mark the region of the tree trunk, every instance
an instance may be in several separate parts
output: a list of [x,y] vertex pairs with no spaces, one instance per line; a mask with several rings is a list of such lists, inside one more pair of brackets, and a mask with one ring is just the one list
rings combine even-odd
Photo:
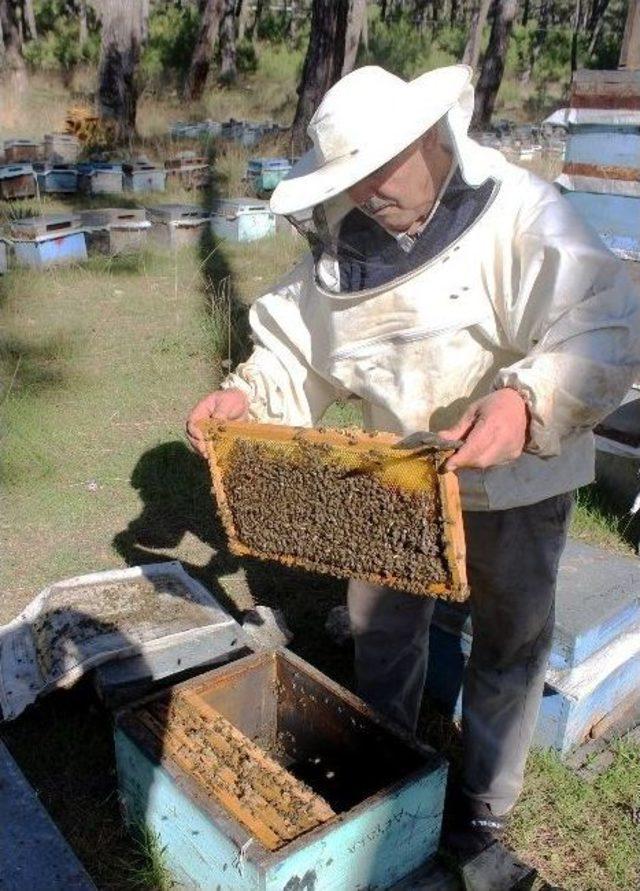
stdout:
[[29,40],[36,40],[38,36],[36,22],[33,5],[33,0],[22,0],[22,7],[24,23],[26,26]]
[[236,51],[236,35],[235,0],[225,0],[225,7],[220,27],[220,42],[221,58],[220,79],[223,83],[230,84],[234,82],[237,78]]
[[605,15],[609,4],[609,0],[601,0],[601,2],[595,2],[592,9],[591,14],[587,23],[587,31],[590,36],[589,44],[587,54],[589,58],[593,56],[600,35],[604,24]]
[[365,26],[367,14],[367,4],[366,0],[352,0],[349,4],[344,60],[342,71],[342,77],[352,71],[355,65],[358,50]]
[[8,74],[11,87],[14,91],[21,92],[25,89],[27,80],[25,62],[23,57],[18,14],[18,0],[0,0],[0,28],[3,36],[4,52],[2,60],[2,66]]
[[292,130],[292,140],[294,151],[302,151],[308,143],[306,131],[309,121],[327,90],[340,78],[344,63],[347,26],[350,4],[349,0],[313,0],[310,37],[302,73],[302,78],[298,90],[299,98]]
[[481,0],[475,7],[473,12],[468,39],[464,51],[462,62],[470,66],[474,69],[477,67],[479,61],[482,43],[482,35],[492,1],[493,0]]
[[636,70],[640,69],[640,0],[629,0],[629,4],[623,39],[619,59],[619,67],[631,70]]
[[528,82],[533,72],[537,60],[547,37],[547,32],[550,20],[550,4],[551,0],[541,0],[537,21],[537,26],[532,43],[528,69],[525,73],[522,79],[523,83]]
[[144,0],[101,0],[102,33],[99,72],[98,104],[101,117],[111,121],[115,127],[115,137],[120,143],[134,137],[138,94],[136,80],[136,73],[141,48],[147,29],[145,17],[148,8]]
[[422,31],[425,29],[427,17],[427,8],[430,4],[430,0],[415,0],[413,7],[413,12],[412,17],[415,27]]
[[386,22],[387,10],[388,5],[387,0],[380,0],[380,19],[383,23]]
[[521,23],[523,27],[527,28],[526,27],[529,21],[530,15],[530,0],[524,0]]
[[80,46],[82,47],[87,43],[88,37],[87,12],[87,7],[86,0],[79,0],[78,6],[79,24],[79,38]]
[[199,35],[184,88],[184,98],[188,100],[197,100],[201,98],[209,72],[214,48],[219,32],[222,17],[224,13],[226,0],[206,0],[203,11]]
[[255,11],[253,19],[250,27],[247,27],[246,32],[249,39],[253,40],[256,31],[258,27],[263,12],[264,0],[256,0]]
[[237,34],[237,41],[240,42],[244,39],[247,29],[249,9],[249,5],[248,0],[239,0],[236,4]]
[[581,19],[581,0],[575,0],[576,3],[574,12],[571,47],[571,74],[577,70],[577,59],[578,41]]
[[514,21],[517,11],[517,0],[498,0],[493,21],[489,43],[482,67],[476,93],[475,109],[472,121],[472,127],[479,129],[485,128],[489,125],[493,111],[497,94],[502,80],[509,41]]
[[454,27],[458,19],[459,13],[459,0],[451,0],[450,13],[450,26]]

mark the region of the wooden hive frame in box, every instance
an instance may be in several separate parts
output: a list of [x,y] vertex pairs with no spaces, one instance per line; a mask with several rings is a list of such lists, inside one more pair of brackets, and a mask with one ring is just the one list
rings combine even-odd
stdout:
[[[230,549],[235,555],[256,557],[338,577],[353,578],[421,595],[441,597],[462,602],[468,595],[465,556],[465,544],[457,476],[439,469],[452,450],[427,449],[423,446],[403,449],[400,439],[392,434],[323,428],[313,429],[232,421],[204,421],[201,425],[206,441],[214,492],[220,516],[229,540]],[[244,440],[278,448],[286,455],[286,446],[320,446],[323,451],[348,456],[345,468],[369,475],[374,462],[380,460],[380,466],[393,468],[402,464],[405,470],[419,467],[422,478],[421,488],[412,489],[417,493],[429,490],[434,492],[441,529],[441,557],[447,576],[446,581],[413,580],[409,585],[406,577],[399,577],[390,571],[381,572],[347,569],[331,563],[327,558],[309,559],[267,549],[259,549],[243,540],[232,511],[225,480],[226,462],[234,443]],[[384,485],[390,489],[404,489],[403,483],[386,479]]]

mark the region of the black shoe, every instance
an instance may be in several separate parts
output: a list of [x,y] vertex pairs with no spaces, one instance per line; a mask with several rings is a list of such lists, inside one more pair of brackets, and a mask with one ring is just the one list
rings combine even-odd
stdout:
[[453,805],[445,820],[441,842],[441,847],[445,853],[461,864],[476,856],[495,842],[502,840],[508,824],[508,816],[495,816],[488,804],[463,797]]

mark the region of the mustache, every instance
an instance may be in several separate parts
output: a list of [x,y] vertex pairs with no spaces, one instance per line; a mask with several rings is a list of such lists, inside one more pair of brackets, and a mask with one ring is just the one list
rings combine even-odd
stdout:
[[394,202],[374,196],[371,196],[359,205],[360,209],[364,212],[371,215],[387,207],[394,206]]

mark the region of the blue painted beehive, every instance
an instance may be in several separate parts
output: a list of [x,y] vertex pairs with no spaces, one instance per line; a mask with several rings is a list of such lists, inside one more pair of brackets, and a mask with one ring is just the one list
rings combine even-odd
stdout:
[[67,264],[85,260],[87,256],[85,232],[78,228],[80,218],[72,214],[52,214],[19,220],[11,223],[10,229],[13,248],[17,265],[38,268]]
[[248,242],[256,240],[275,234],[276,228],[276,221],[275,216],[270,210],[267,202],[241,198],[236,199],[220,200],[214,202],[211,211],[211,229],[216,236],[238,242]]
[[119,193],[123,191],[123,171],[121,163],[99,162],[94,161],[78,164],[78,171],[80,175],[80,188],[84,193],[92,195],[100,194]]
[[[543,699],[534,736],[534,745],[554,748],[564,753],[585,740],[601,720],[624,708],[637,693],[640,682],[640,565],[635,558],[616,555],[577,541],[570,541],[561,562],[556,601],[556,622]],[[427,692],[455,716],[460,716],[462,675],[472,645],[472,628],[468,613],[460,607],[438,601],[431,630]]]
[[249,160],[246,174],[246,178],[251,184],[259,197],[266,197],[273,191],[281,180],[288,174],[292,166],[291,160],[279,156],[279,158],[257,158]]
[[124,180],[124,188],[128,191],[138,192],[161,191],[165,191],[166,175],[165,170],[145,161],[140,161],[132,163],[123,164]]
[[568,199],[597,232],[611,250],[626,259],[640,259],[640,72],[630,71],[577,71],[574,76],[568,127],[569,133],[562,176],[558,180]]
[[32,164],[22,163],[24,164],[9,164],[0,166],[0,198],[7,200],[13,200],[19,198],[28,198],[35,197],[37,193],[37,182]]
[[35,163],[34,168],[41,193],[56,194],[71,194],[77,192],[79,175],[75,166],[70,164],[61,164]]
[[389,888],[430,859],[438,846],[446,780],[446,763],[436,752],[415,742],[374,713],[365,704],[288,651],[262,652],[201,676],[148,699],[118,714],[116,730],[116,753],[120,794],[128,821],[146,824],[159,838],[166,862],[178,882],[189,888],[269,891],[311,888],[345,891]]

